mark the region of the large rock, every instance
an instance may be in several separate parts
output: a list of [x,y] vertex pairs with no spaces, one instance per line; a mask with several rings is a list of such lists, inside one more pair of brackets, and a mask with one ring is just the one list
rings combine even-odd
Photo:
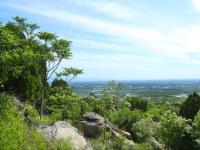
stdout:
[[93,122],[99,125],[100,125],[104,124],[105,120],[103,117],[98,114],[94,112],[88,112],[84,114],[83,117],[85,120],[85,121],[89,122]]
[[103,126],[107,129],[117,138],[123,136],[128,140],[131,142],[132,140],[130,133],[124,131],[119,129],[119,128],[110,122],[106,119],[103,118],[103,117],[96,113],[92,112],[87,112],[87,113],[83,115],[84,121],[82,121],[82,125],[84,130],[84,135],[87,137],[98,137],[100,131],[100,127]]
[[100,130],[100,128],[98,124],[93,122],[82,121],[82,123],[81,121],[84,131],[84,136],[91,138],[96,137],[98,137]]
[[42,134],[48,138],[50,138],[54,140],[61,139],[70,139],[74,146],[75,146],[76,150],[92,150],[92,149],[88,141],[79,133],[78,134],[78,129],[63,121],[59,121],[54,124],[55,125],[49,126],[40,126],[38,129]]
[[94,138],[99,136],[100,128],[100,126],[104,124],[105,120],[103,117],[96,113],[92,112],[88,112],[83,115],[84,121],[81,121],[84,131],[84,136],[91,138]]

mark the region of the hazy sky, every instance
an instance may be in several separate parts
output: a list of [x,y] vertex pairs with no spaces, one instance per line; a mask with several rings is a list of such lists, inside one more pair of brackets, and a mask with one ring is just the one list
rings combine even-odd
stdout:
[[196,78],[200,78],[200,0],[1,0],[0,5],[0,19],[4,24],[14,16],[26,17],[30,21],[37,24],[44,30],[52,32],[73,42],[72,47],[73,56],[72,60],[63,62],[62,66],[73,66],[84,69],[84,74],[78,79],[83,80],[111,80],[109,79],[122,80],[153,79],[173,79]]

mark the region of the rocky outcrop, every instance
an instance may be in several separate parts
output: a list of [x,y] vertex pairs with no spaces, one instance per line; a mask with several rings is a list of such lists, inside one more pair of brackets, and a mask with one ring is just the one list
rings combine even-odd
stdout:
[[94,112],[88,112],[84,114],[83,117],[85,121],[89,122],[93,122],[97,124],[98,125],[102,125],[104,123],[105,119],[101,116],[98,114]]
[[106,129],[110,131],[114,136],[115,137],[117,138],[122,136],[126,138],[125,142],[126,140],[130,145],[130,143],[135,144],[132,141],[132,139],[130,133],[124,131],[119,129],[118,127],[114,125],[106,119],[103,118],[103,117],[96,113],[92,112],[89,112],[83,115],[84,121],[82,121],[82,123],[84,131],[84,135],[87,137],[98,137],[100,130],[101,126],[106,127]]
[[100,133],[100,129],[99,125],[95,124],[97,123],[92,122],[82,121],[82,125],[84,130],[84,136],[91,138],[98,137],[99,133]]
[[92,150],[91,145],[90,147],[89,141],[86,140],[78,131],[78,129],[72,126],[64,121],[59,121],[55,123],[51,126],[42,126],[40,125],[37,129],[38,131],[48,138],[55,140],[60,139],[70,139],[74,146],[75,146],[76,150]]
[[105,120],[103,120],[105,119],[98,114],[93,112],[89,112],[83,115],[84,121],[81,121],[84,131],[84,136],[91,138],[98,137],[100,130],[100,126],[102,126],[103,125]]

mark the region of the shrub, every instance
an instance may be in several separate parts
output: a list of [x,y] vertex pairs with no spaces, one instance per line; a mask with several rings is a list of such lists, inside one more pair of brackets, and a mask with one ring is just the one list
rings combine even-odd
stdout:
[[127,130],[125,131],[131,132],[132,125],[138,121],[142,118],[142,114],[143,114],[140,110],[136,110],[132,111],[131,110],[127,108],[123,108],[118,111],[112,112],[111,113],[109,116],[110,121],[118,126],[122,129]]
[[147,106],[148,102],[137,97],[127,97],[125,98],[121,101],[125,101],[129,103],[131,105],[129,105],[131,110],[138,109],[142,111],[146,111],[147,110]]
[[167,146],[167,148],[172,148],[170,149],[177,150],[182,149],[182,138],[188,134],[186,133],[190,133],[191,129],[191,126],[188,124],[187,123],[188,121],[184,118],[180,117],[182,116],[177,116],[176,113],[172,113],[169,111],[162,116],[159,128],[157,130],[157,135],[161,142]]
[[132,133],[134,136],[134,141],[136,140],[138,142],[146,142],[149,138],[154,136],[156,131],[157,126],[158,128],[158,123],[154,122],[151,118],[145,118],[147,119],[142,119],[134,124],[133,125],[132,129]]
[[156,102],[148,102],[148,109],[145,113],[145,114],[147,117],[151,117],[154,121],[159,122],[162,116],[166,111],[170,110],[171,112],[175,112],[177,115],[179,112],[179,107],[174,105],[173,103],[171,104],[172,103]]
[[194,137],[197,144],[198,148],[200,148],[200,110],[195,117],[193,123],[192,124],[193,128],[192,135]]

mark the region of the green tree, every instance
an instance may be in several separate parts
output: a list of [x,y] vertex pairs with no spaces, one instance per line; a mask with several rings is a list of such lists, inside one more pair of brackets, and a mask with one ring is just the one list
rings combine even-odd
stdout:
[[120,108],[119,107],[119,100],[125,96],[126,95],[125,90],[126,90],[126,86],[121,83],[120,83],[116,81],[112,80],[113,81],[109,81],[103,90],[102,93],[104,97],[109,97],[109,99],[107,99],[113,101],[113,107],[116,109]]
[[31,101],[40,109],[40,114],[42,115],[45,100],[48,96],[48,81],[55,73],[63,59],[70,59],[72,55],[70,49],[71,41],[66,40],[58,37],[54,34],[46,32],[37,32],[38,26],[35,24],[29,24],[25,18],[14,17],[14,21],[9,22],[5,25],[0,25],[0,75],[0,82],[3,91],[11,91],[18,95],[22,95],[24,99]]
[[183,118],[184,117],[188,119],[192,119],[193,120],[197,113],[200,109],[200,96],[195,92],[191,94],[190,94],[187,99],[182,105],[180,110],[180,114]]

